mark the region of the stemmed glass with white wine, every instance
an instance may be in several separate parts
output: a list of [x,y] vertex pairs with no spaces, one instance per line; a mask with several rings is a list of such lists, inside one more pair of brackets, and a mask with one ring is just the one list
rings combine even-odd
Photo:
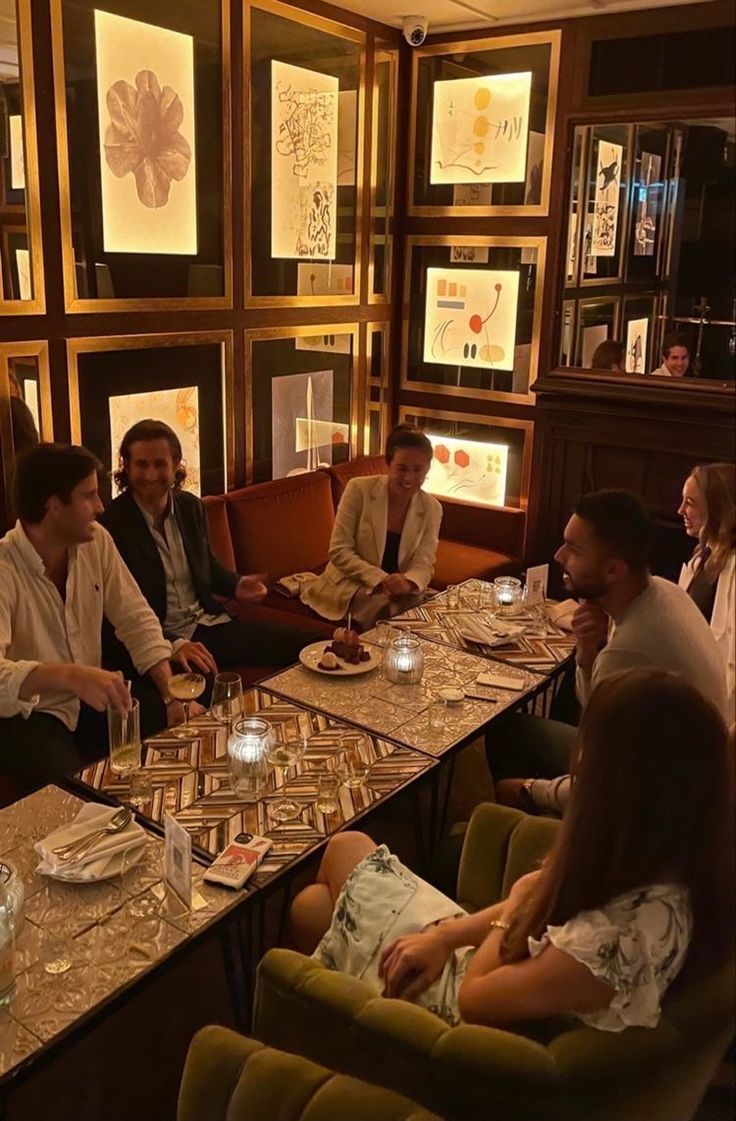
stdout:
[[197,728],[189,724],[189,712],[191,703],[199,698],[204,692],[206,685],[205,677],[201,674],[189,672],[173,675],[168,682],[169,695],[183,704],[185,718],[183,724],[171,729],[169,734],[176,738],[185,738],[190,739],[198,736],[199,732]]

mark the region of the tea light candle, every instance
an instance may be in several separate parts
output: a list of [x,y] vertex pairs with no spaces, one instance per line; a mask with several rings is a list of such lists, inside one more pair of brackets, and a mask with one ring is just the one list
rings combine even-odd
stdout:
[[236,795],[246,801],[254,801],[258,799],[266,780],[268,771],[265,754],[271,732],[270,726],[266,721],[251,717],[236,722],[227,742],[227,750],[231,784]]
[[424,655],[418,640],[410,636],[400,635],[391,642],[384,653],[384,671],[387,679],[395,684],[416,684],[420,682],[423,674],[424,660]]
[[521,582],[517,578],[509,576],[501,576],[494,579],[494,594],[497,604],[501,611],[510,613],[514,610],[521,599]]

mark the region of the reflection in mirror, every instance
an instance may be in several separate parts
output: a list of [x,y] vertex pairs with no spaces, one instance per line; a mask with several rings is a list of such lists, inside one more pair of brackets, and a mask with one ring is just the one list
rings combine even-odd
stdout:
[[25,149],[18,27],[15,0],[0,0],[0,253],[2,260],[0,275],[0,300],[33,300],[33,286],[26,211]]
[[[621,345],[625,373],[728,381],[736,376],[736,301],[733,271],[736,223],[736,124],[732,118],[684,121],[598,124],[575,128],[569,203],[559,348],[560,365],[603,368],[593,361],[596,350],[604,341]],[[612,347],[600,351],[610,359]]]

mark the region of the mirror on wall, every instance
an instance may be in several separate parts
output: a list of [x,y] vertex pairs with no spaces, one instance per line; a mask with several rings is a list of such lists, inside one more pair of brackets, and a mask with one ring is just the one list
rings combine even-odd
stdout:
[[736,375],[736,298],[733,269],[736,216],[736,122],[731,117],[657,122],[602,123],[575,127],[558,336],[559,365],[637,375],[733,382]]

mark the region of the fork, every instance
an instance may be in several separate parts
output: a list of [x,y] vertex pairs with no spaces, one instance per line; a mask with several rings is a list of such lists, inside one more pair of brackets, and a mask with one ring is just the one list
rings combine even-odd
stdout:
[[56,848],[52,850],[53,855],[64,861],[79,858],[94,843],[106,834],[113,834],[122,830],[128,825],[132,818],[132,811],[127,808],[120,808],[106,826],[79,840]]

